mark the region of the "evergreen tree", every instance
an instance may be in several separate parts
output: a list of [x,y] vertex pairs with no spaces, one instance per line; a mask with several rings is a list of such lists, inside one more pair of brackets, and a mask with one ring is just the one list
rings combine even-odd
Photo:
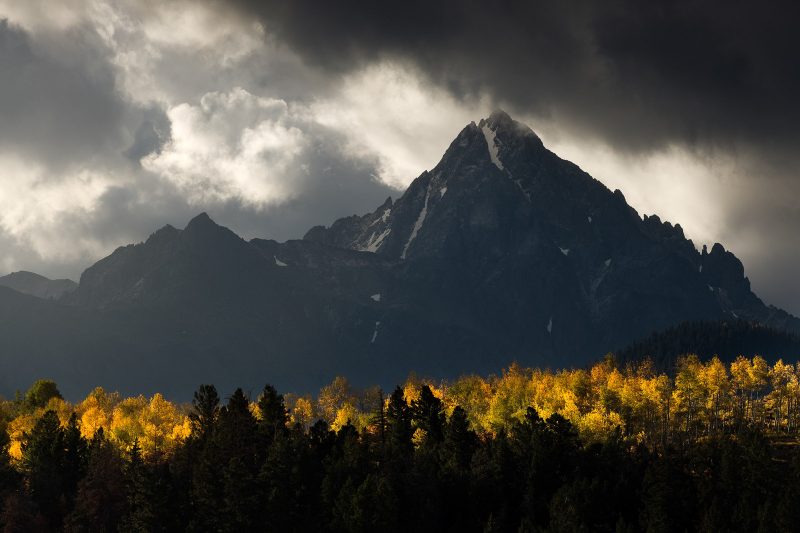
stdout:
[[241,389],[237,389],[220,412],[217,426],[214,435],[212,449],[221,468],[221,477],[210,481],[221,485],[222,491],[221,501],[217,501],[217,515],[214,519],[221,531],[243,531],[252,530],[258,522],[259,509],[252,500],[257,481],[259,466],[257,423],[250,410],[249,401]]
[[656,457],[647,468],[643,482],[642,491],[642,512],[640,522],[643,529],[649,533],[663,533],[675,531],[689,531],[693,529],[693,503],[695,499],[691,482],[682,466],[680,458],[671,451],[661,457]]
[[448,470],[452,471],[463,472],[469,469],[472,456],[477,445],[477,436],[470,428],[466,412],[460,406],[456,406],[446,426],[444,436],[444,442],[442,452],[443,463],[447,466]]
[[16,488],[19,481],[19,476],[16,471],[12,466],[9,451],[10,440],[4,420],[0,419],[0,510],[2,510],[2,501],[7,496],[8,492]]
[[260,471],[259,481],[264,497],[265,516],[264,521],[265,530],[280,531],[302,530],[301,523],[310,530],[315,529],[314,517],[303,512],[303,506],[309,504],[305,499],[306,482],[318,487],[318,482],[311,479],[303,479],[303,475],[310,475],[309,471],[303,468],[307,453],[306,436],[296,430],[278,433],[272,446]]
[[45,412],[35,425],[30,434],[26,435],[22,447],[22,466],[26,476],[31,498],[38,507],[43,517],[52,528],[60,528],[66,503],[63,491],[65,477],[63,468],[65,451],[64,436],[58,417],[54,411],[50,410]]
[[[70,417],[66,427],[63,432],[64,452],[61,468],[63,484],[63,493],[65,497],[66,512],[69,512],[72,508],[79,481],[85,476],[88,462],[88,446],[86,440],[82,435],[77,420],[77,415],[73,412]],[[104,438],[101,433],[100,438]]]
[[194,394],[192,405],[193,409],[190,414],[190,418],[193,424],[193,431],[196,438],[203,440],[209,437],[212,431],[218,415],[220,400],[216,388],[212,385],[205,384],[200,386]]
[[424,431],[426,444],[433,445],[440,443],[443,438],[445,419],[443,405],[440,399],[433,395],[432,391],[428,385],[424,385],[421,389],[419,398],[412,402],[411,408],[412,418],[418,428]]
[[[124,475],[127,497],[127,512],[121,521],[119,529],[120,533],[136,533],[145,531],[154,533],[186,529],[187,520],[186,509],[176,508],[171,505],[169,475],[169,470],[163,465],[148,465],[142,457],[138,443],[134,442],[124,469]],[[183,511],[183,516],[176,516],[174,511]]]
[[127,510],[127,497],[125,480],[123,472],[123,461],[116,447],[106,439],[101,428],[95,435],[89,447],[89,457],[86,476],[79,483],[73,511],[66,521],[65,532],[76,532],[117,531],[120,522]]
[[274,441],[277,435],[286,431],[286,426],[289,420],[288,413],[286,409],[283,396],[277,393],[276,389],[272,386],[268,384],[264,388],[257,404],[260,415],[260,419],[258,423],[260,432],[265,443],[268,447]]
[[28,408],[32,409],[45,407],[51,398],[56,398],[63,399],[63,398],[55,382],[51,380],[41,379],[35,382],[25,394],[24,401]]
[[410,457],[413,450],[412,435],[412,418],[410,408],[404,397],[403,388],[397,387],[391,396],[386,411],[386,421],[388,429],[388,446],[390,455],[393,459],[402,461]]

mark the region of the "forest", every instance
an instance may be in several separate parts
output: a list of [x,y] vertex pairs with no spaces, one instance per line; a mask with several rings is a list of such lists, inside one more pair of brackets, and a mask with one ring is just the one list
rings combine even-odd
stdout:
[[512,366],[494,377],[466,376],[448,383],[412,376],[388,394],[377,387],[358,390],[338,376],[315,397],[279,393],[269,384],[252,396],[238,388],[225,397],[212,385],[199,385],[190,404],[172,403],[160,395],[125,398],[98,387],[79,403],[65,402],[53,381],[41,380],[0,405],[0,526],[4,532],[43,531],[95,532],[172,531],[319,531],[342,532],[393,531],[649,531],[794,531],[800,528],[800,455],[797,444],[800,427],[800,365],[743,356],[727,364],[715,357],[703,362],[696,356],[681,357],[670,373],[657,372],[651,361],[620,364],[611,355],[589,368],[554,371]]

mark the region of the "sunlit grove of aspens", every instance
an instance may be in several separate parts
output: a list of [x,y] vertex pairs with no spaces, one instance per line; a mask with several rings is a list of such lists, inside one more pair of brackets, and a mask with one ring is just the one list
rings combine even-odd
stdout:
[[356,391],[343,376],[321,389],[316,397],[277,393],[271,385],[252,395],[200,385],[191,404],[174,404],[160,395],[125,398],[99,387],[77,404],[63,400],[54,382],[43,379],[2,406],[0,488],[5,496],[3,519],[7,531],[64,527],[67,531],[193,531],[306,530],[337,531],[416,530],[484,531],[673,530],[675,526],[713,531],[782,528],[796,519],[793,499],[800,489],[795,445],[800,417],[800,366],[741,357],[727,365],[716,358],[704,363],[692,355],[679,359],[674,374],[656,373],[650,361],[622,367],[610,356],[587,369],[553,371],[512,366],[498,376],[466,376],[451,382],[435,382],[414,376],[390,393],[376,387]]

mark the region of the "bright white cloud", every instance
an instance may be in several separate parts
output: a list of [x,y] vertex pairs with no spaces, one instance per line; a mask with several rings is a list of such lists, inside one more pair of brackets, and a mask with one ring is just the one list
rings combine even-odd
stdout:
[[294,184],[301,163],[297,159],[305,144],[305,137],[302,131],[290,123],[289,109],[285,101],[258,97],[241,88],[236,88],[228,92],[218,92],[205,94],[197,105],[183,103],[168,109],[168,115],[172,125],[172,139],[160,153],[150,155],[141,162],[145,168],[164,177],[184,191],[190,201],[197,203],[238,199],[245,205],[260,206],[277,203],[290,198],[295,189]]
[[61,0],[57,2],[51,2],[44,0],[0,0],[0,16],[9,19],[12,23],[20,25],[30,31],[40,31],[63,30],[74,26],[84,19],[88,3],[84,0]]
[[308,110],[313,119],[344,134],[349,140],[348,150],[357,155],[377,154],[381,162],[380,178],[393,187],[405,187],[424,170],[432,168],[439,160],[451,141],[467,123],[489,114],[490,106],[486,97],[461,102],[445,91],[437,88],[423,79],[419,73],[409,67],[393,63],[375,64],[345,78],[333,95],[312,104]]
[[[86,168],[77,170],[57,180],[45,179],[47,170],[11,154],[0,154],[0,200],[0,233],[13,240],[30,255],[49,261],[72,261],[87,254],[95,255],[104,248],[99,241],[92,238],[92,234],[72,235],[70,239],[65,239],[63,221],[65,217],[78,217],[91,212],[95,204],[111,183],[107,174]],[[17,264],[13,254],[2,254],[6,270],[25,266]]]
[[727,206],[720,201],[736,182],[735,161],[729,157],[721,157],[710,160],[681,147],[671,147],[658,152],[635,155],[617,152],[602,142],[579,137],[567,136],[554,130],[554,125],[548,124],[538,132],[548,148],[564,159],[570,160],[611,189],[620,189],[624,194],[628,203],[642,215],[657,215],[663,220],[681,224],[687,237],[692,238],[697,246],[721,240],[719,232],[725,220]]

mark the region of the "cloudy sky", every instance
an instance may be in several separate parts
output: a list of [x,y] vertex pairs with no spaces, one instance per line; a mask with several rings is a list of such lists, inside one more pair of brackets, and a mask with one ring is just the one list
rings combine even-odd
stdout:
[[741,258],[756,290],[766,301],[800,314],[800,151],[800,41],[795,27],[798,11],[790,2],[763,3],[654,1],[558,2],[448,0],[310,1],[0,0],[0,274],[25,268],[53,277],[78,277],[83,269],[121,244],[140,241],[165,223],[180,227],[201,210],[245,237],[298,238],[311,226],[372,209],[436,162],[459,129],[500,106],[532,127],[553,151],[575,162],[611,188],[620,188],[640,214],[655,214],[681,224],[696,246],[719,241]]

